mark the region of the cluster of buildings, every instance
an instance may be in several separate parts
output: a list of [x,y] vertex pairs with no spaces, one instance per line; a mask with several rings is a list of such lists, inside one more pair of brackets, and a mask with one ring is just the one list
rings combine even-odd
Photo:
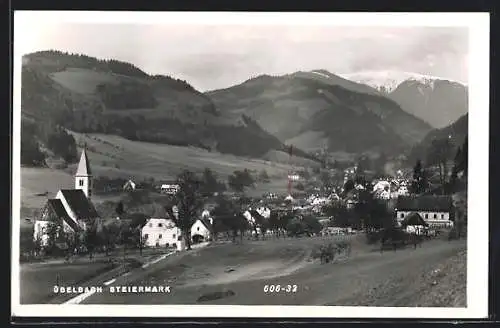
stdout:
[[[410,181],[400,178],[375,180],[371,185],[356,184],[352,190],[340,197],[338,193],[332,192],[327,197],[316,194],[296,199],[290,195],[281,200],[276,194],[269,194],[266,201],[262,200],[257,203],[248,206],[243,215],[250,225],[255,227],[258,220],[269,219],[271,215],[271,210],[290,209],[297,211],[308,211],[320,215],[324,206],[334,201],[344,201],[348,209],[352,209],[359,200],[359,193],[368,189],[375,197],[381,200],[396,200],[395,212],[398,224],[411,229],[424,226],[441,227],[448,227],[452,225],[453,204],[450,196],[411,196],[408,189]],[[69,233],[84,231],[89,228],[100,224],[101,219],[92,202],[92,174],[89,161],[84,149],[76,171],[74,189],[60,189],[54,198],[47,201],[34,225],[34,238],[40,241],[42,246],[48,244],[49,234],[53,233],[58,234],[62,231]],[[140,228],[141,237],[145,245],[151,247],[163,247],[167,246],[183,248],[183,238],[181,229],[175,225],[175,217],[150,218],[145,221]],[[214,220],[206,209],[190,228],[190,237],[194,243],[211,240],[214,236]],[[174,194],[179,190],[179,186],[173,183],[161,185],[161,191],[168,194]],[[123,189],[135,190],[136,186],[134,182],[129,179]],[[48,232],[52,228],[51,223],[56,223],[56,231]],[[177,210],[174,205],[172,211],[173,215],[177,216]],[[260,233],[257,228],[253,233]]]

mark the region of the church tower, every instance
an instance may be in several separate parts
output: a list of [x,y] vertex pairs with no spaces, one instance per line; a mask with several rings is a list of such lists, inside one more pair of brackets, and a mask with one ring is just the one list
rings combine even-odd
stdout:
[[75,176],[75,189],[79,189],[83,191],[86,196],[90,199],[92,194],[92,176],[88,159],[85,149],[83,149],[78,166]]

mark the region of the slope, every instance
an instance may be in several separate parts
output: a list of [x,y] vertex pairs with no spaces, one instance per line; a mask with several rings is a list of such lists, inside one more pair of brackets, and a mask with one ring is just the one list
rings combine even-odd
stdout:
[[348,81],[323,70],[310,72],[298,72],[290,75],[274,77],[263,75],[226,89],[212,91],[207,93],[223,116],[230,118],[245,114],[253,119],[268,132],[278,137],[281,141],[294,144],[305,150],[314,151],[325,146],[331,151],[363,152],[370,150],[382,150],[390,152],[398,152],[403,148],[420,140],[432,128],[427,124],[405,112],[394,102],[382,96],[375,90],[367,86]]
[[215,151],[253,157],[262,157],[271,150],[281,150],[285,147],[279,140],[265,131],[249,119],[236,116],[228,120],[220,116],[210,98],[196,90],[186,82],[166,76],[147,74],[131,64],[112,60],[101,60],[83,55],[77,55],[54,51],[43,51],[24,56],[22,71],[22,111],[24,119],[29,118],[35,121],[41,128],[32,130],[34,136],[22,135],[27,138],[36,137],[42,143],[48,143],[50,132],[57,126],[62,126],[73,131],[85,133],[100,133],[118,135],[131,140],[153,142],[184,146],[193,146]]
[[394,71],[367,71],[341,75],[345,78],[354,82],[366,84],[386,95],[391,99],[395,101],[406,111],[427,122],[436,128],[446,127],[468,111],[468,93],[467,86],[460,82],[441,77],[426,75],[412,72]]
[[468,135],[468,114],[465,114],[457,120],[448,126],[439,129],[435,129],[430,132],[421,142],[413,147],[410,153],[409,159],[412,164],[418,159],[425,160],[427,154],[428,154],[433,140],[446,139],[446,138],[450,139],[452,145],[455,149],[463,144]]

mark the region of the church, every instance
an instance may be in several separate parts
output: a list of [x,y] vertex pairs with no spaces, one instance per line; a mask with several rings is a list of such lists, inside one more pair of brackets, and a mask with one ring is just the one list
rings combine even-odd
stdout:
[[34,225],[34,239],[40,241],[41,246],[48,246],[49,236],[51,227],[56,227],[58,232],[61,227],[66,234],[74,234],[78,232],[84,231],[97,224],[100,220],[99,216],[91,200],[92,194],[92,175],[88,158],[85,149],[83,149],[75,176],[75,182],[74,189],[63,189],[59,190],[54,199],[49,199],[42,209],[41,212]]

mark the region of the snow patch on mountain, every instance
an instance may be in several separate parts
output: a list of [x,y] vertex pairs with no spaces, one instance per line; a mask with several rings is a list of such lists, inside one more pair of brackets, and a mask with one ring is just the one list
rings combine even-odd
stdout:
[[390,93],[402,83],[406,81],[416,81],[430,88],[434,89],[434,82],[438,80],[443,80],[464,85],[463,83],[451,79],[411,72],[397,71],[365,71],[361,72],[351,73],[338,75],[354,82],[365,84],[383,92]]

